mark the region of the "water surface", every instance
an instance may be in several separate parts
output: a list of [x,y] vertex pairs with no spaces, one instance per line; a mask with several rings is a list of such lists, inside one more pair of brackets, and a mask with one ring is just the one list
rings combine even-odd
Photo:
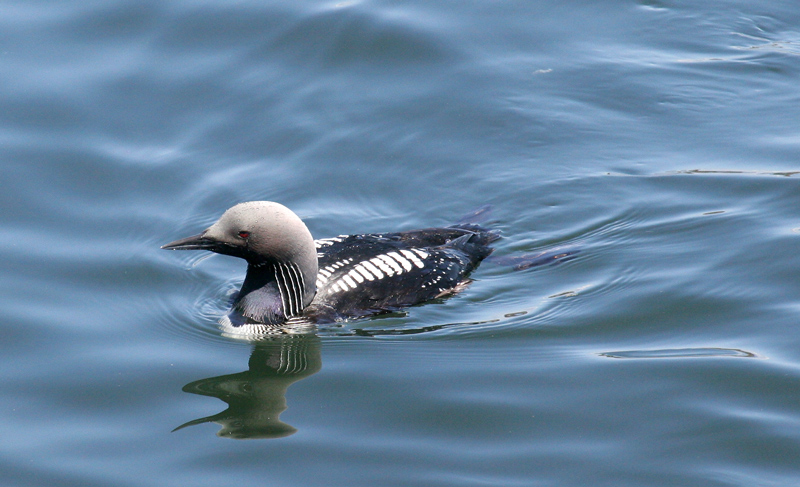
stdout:
[[[372,486],[569,485],[716,486],[796,485],[800,477],[800,341],[797,329],[800,260],[798,77],[800,73],[800,8],[793,2],[675,1],[587,2],[135,2],[10,2],[0,20],[0,148],[2,368],[0,467],[7,485],[357,485]],[[394,315],[324,327],[306,335],[275,338],[257,346],[221,336],[215,324],[244,275],[244,263],[222,256],[160,251],[159,245],[203,229],[234,203],[257,199],[277,200],[299,213],[316,237],[447,225],[485,204],[493,205],[490,225],[502,231],[493,260],[482,264],[466,292]],[[565,248],[581,250],[561,265],[515,268],[514,259]]]

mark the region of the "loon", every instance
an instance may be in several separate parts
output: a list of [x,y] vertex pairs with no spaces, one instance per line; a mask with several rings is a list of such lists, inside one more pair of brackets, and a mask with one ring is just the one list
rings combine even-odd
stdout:
[[288,208],[278,203],[266,201],[251,201],[232,206],[212,225],[200,234],[174,241],[160,248],[171,250],[206,250],[243,259],[248,263],[246,276],[224,324],[230,328],[279,326],[294,322],[327,323],[391,312],[436,298],[460,292],[468,282],[467,277],[493,249],[488,245],[499,238],[499,233],[468,223],[444,227],[389,233],[346,235],[315,240],[302,220]]

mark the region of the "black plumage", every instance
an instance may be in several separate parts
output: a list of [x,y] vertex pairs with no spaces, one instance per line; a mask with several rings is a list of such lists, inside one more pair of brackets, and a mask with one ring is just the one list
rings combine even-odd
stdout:
[[[345,263],[334,269],[330,276],[319,277],[316,297],[306,311],[318,321],[330,321],[392,311],[458,292],[466,282],[467,277],[492,250],[489,244],[498,238],[497,234],[475,225],[460,225],[446,228],[432,228],[405,232],[355,235],[339,237],[329,245],[318,248],[320,275],[337,263]],[[391,260],[378,269],[383,276],[376,276],[375,263],[370,270],[363,264],[387,255]],[[344,289],[333,287],[337,282],[347,284],[346,276],[350,277],[351,284]],[[388,276],[385,269],[391,269],[394,273]]]

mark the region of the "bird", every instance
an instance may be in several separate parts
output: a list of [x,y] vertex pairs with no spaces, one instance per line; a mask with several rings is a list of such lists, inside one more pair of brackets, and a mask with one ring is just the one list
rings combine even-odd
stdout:
[[204,250],[244,259],[247,263],[247,271],[239,292],[233,296],[230,310],[221,322],[229,330],[259,333],[293,323],[331,323],[398,311],[404,308],[460,292],[470,282],[468,276],[494,249],[489,245],[499,238],[499,232],[471,223],[463,223],[445,227],[385,233],[345,235],[314,240],[305,223],[285,205],[269,201],[250,201],[237,204],[223,213],[219,220],[199,234],[174,241],[160,247],[169,250]]

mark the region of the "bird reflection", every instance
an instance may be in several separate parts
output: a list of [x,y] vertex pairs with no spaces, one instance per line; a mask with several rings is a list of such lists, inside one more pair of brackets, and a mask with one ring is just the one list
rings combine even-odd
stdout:
[[214,421],[221,425],[218,436],[239,439],[263,439],[289,436],[297,431],[294,427],[281,421],[280,414],[287,409],[285,394],[290,385],[321,370],[321,355],[319,338],[313,334],[288,334],[271,337],[267,340],[259,342],[252,351],[248,364],[249,370],[243,372],[198,380],[185,385],[182,390],[190,393],[216,397],[228,404],[228,408],[220,413],[188,422],[178,427],[174,431],[190,426]]

